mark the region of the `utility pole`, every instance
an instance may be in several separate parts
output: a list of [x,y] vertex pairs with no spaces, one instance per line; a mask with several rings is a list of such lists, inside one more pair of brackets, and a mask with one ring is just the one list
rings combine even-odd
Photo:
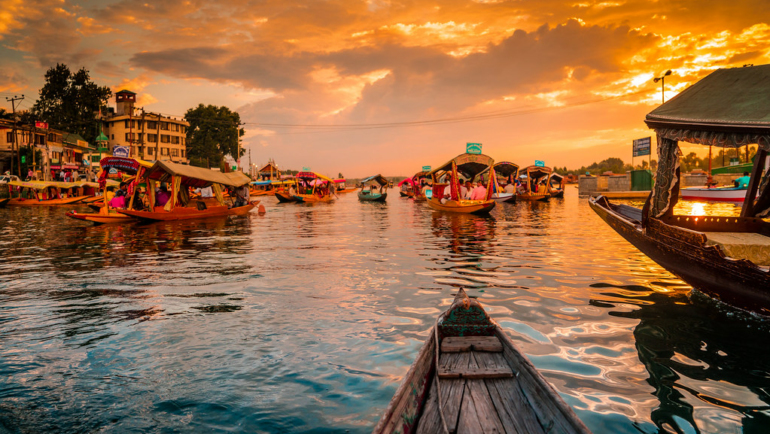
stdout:
[[145,158],[145,122],[146,124],[145,117],[145,112],[143,107],[140,109],[142,110],[141,121],[141,127],[140,142],[139,146],[141,150],[139,154],[140,158],[144,159]]
[[11,173],[13,173],[13,153],[15,148],[16,153],[18,169],[18,175],[20,179],[22,179],[21,172],[21,167],[19,146],[17,146],[17,134],[16,127],[17,123],[15,115],[15,102],[23,100],[25,96],[18,97],[14,95],[14,98],[6,98],[7,101],[12,103],[13,119],[13,138],[11,158]]

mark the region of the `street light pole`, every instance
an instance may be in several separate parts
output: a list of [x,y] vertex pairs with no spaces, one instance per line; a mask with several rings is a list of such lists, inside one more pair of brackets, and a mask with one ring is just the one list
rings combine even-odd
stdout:
[[658,83],[656,82],[661,81],[662,91],[662,103],[665,103],[665,89],[664,85],[665,79],[666,76],[670,76],[673,72],[671,70],[667,70],[666,72],[659,77],[655,77],[653,82]]

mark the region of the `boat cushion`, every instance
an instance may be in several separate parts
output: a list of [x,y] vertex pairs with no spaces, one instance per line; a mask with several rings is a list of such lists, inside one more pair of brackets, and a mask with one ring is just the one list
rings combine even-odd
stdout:
[[717,245],[721,247],[726,256],[736,259],[745,259],[757,265],[766,266],[770,266],[770,237],[765,236],[755,233],[729,232],[705,232],[708,245]]

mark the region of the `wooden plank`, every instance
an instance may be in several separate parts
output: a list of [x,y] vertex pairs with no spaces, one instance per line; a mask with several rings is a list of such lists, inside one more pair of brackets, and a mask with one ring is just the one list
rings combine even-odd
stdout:
[[[465,379],[449,379],[440,381],[441,385],[442,403],[447,426],[450,431],[455,431],[462,402],[465,388]],[[436,399],[436,388],[434,379],[431,390],[425,410],[419,421],[416,433],[427,434],[442,433],[443,429],[438,411],[438,407]],[[467,367],[471,358],[470,353],[449,353],[451,354],[441,354],[439,364],[447,369],[456,369],[460,367]]]
[[465,337],[447,337],[442,340],[440,347],[442,353],[473,351],[501,352],[503,351],[502,344],[496,336],[469,336]]
[[490,393],[490,396],[506,429],[507,434],[545,434],[545,433],[535,413],[524,397],[516,383],[517,379],[493,379],[489,380],[484,380]]
[[513,378],[513,371],[509,368],[491,368],[493,369],[485,368],[459,368],[461,369],[449,370],[443,370],[438,372],[439,378],[443,379],[462,378],[471,380],[501,378]]
[[566,404],[552,387],[525,356],[516,349],[513,343],[499,328],[497,333],[503,343],[504,350],[503,354],[508,364],[517,370],[516,383],[523,396],[531,407],[544,430],[549,433],[590,433],[571,408]]
[[475,434],[484,432],[478,415],[470,393],[466,384],[466,391],[463,396],[462,407],[462,411],[459,417],[456,434]]
[[481,427],[481,432],[486,433],[506,433],[505,429],[492,400],[489,392],[484,380],[468,380],[466,383],[466,395],[469,391],[472,399],[472,404],[475,408],[476,417]]
[[502,353],[476,352],[472,352],[474,358],[479,366],[483,368],[490,369],[507,369],[513,371]]

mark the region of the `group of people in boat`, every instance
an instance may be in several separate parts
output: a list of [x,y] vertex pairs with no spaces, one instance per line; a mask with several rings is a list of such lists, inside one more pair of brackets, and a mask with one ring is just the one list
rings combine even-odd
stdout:
[[[459,187],[460,192],[459,197],[464,200],[485,200],[487,196],[487,190],[481,182],[464,181],[466,182],[460,182]],[[446,190],[442,200],[441,198],[441,203],[445,203],[451,199],[450,192]]]
[[[108,189],[105,198],[111,209],[128,209],[130,202],[129,183],[121,183],[118,190]],[[228,189],[228,193],[234,200],[232,206],[233,208],[247,205],[250,203],[250,192],[247,184],[240,187]],[[134,198],[132,209],[137,210],[145,210],[149,208],[149,200],[147,196],[145,188],[138,186]],[[155,191],[155,206],[160,207],[165,206],[172,197],[171,193],[165,183],[162,183]],[[199,195],[201,199],[214,199],[213,187],[209,186],[202,188],[196,189],[195,193]],[[189,191],[187,197],[190,197]],[[189,202],[188,199],[183,202]]]

